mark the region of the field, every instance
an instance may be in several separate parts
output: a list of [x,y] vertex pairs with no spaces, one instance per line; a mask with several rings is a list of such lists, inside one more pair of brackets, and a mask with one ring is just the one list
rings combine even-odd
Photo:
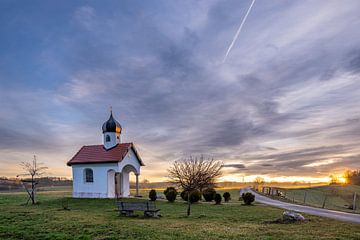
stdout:
[[285,190],[286,194],[286,199],[292,202],[294,201],[295,203],[304,204],[304,199],[306,205],[318,207],[322,207],[325,200],[325,208],[342,211],[354,212],[351,208],[350,210],[348,206],[352,205],[353,201],[354,192],[357,192],[357,200],[356,202],[357,208],[355,212],[359,213],[360,213],[360,186],[350,185],[328,185],[325,186],[309,188],[289,189]]
[[[306,223],[298,224],[267,224],[263,222],[273,220],[282,215],[282,210],[257,204],[253,206],[243,206],[236,198],[232,202],[219,205],[200,203],[192,205],[192,214],[189,218],[185,216],[186,204],[180,200],[174,203],[169,203],[165,201],[157,201],[157,205],[161,210],[162,218],[143,218],[140,213],[138,217],[120,217],[115,209],[115,200],[107,199],[71,199],[69,191],[51,191],[39,193],[39,204],[34,206],[28,205],[23,205],[26,199],[25,193],[0,193],[0,239],[313,239],[315,235],[317,239],[360,239],[360,229],[359,225],[306,215],[311,221]],[[63,204],[68,204],[70,210],[63,210]]]

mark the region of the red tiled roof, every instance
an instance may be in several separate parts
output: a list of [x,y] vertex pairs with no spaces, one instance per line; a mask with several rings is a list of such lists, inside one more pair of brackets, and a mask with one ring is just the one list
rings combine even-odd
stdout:
[[99,145],[83,146],[67,164],[69,166],[75,164],[79,164],[102,163],[113,163],[122,161],[125,156],[130,149],[132,149],[136,155],[139,161],[141,166],[145,166],[144,165],[133,144],[134,143],[121,143],[110,149],[106,150],[103,145]]

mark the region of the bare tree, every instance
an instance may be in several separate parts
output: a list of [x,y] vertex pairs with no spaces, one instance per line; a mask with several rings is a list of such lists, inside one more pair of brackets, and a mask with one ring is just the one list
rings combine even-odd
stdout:
[[202,156],[199,158],[196,157],[194,158],[190,156],[189,158],[176,161],[173,164],[168,170],[168,176],[172,183],[176,184],[186,191],[188,196],[188,204],[187,215],[190,216],[190,212],[191,200],[190,202],[191,191],[196,190],[202,191],[205,188],[214,185],[216,179],[222,175],[221,171],[222,165],[223,165],[221,161],[217,161],[213,159],[206,159]]
[[[18,175],[17,177],[22,176],[29,176],[32,178],[29,180],[21,180],[26,190],[29,195],[29,197],[28,201],[31,200],[33,205],[34,204],[36,203],[35,198],[36,188],[38,183],[36,180],[37,177],[41,177],[45,172],[46,169],[49,169],[42,163],[38,163],[35,154],[32,162],[21,162],[20,166],[22,167],[22,168],[26,173]],[[25,183],[30,183],[31,185],[30,189],[29,190]]]

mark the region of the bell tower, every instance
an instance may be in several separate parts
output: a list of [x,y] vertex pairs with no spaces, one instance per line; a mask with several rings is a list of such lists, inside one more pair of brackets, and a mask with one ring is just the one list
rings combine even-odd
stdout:
[[102,127],[103,135],[103,144],[105,149],[110,149],[114,147],[121,142],[121,141],[120,137],[122,128],[120,124],[114,119],[112,111],[112,108],[110,108],[110,116],[108,120],[104,123]]

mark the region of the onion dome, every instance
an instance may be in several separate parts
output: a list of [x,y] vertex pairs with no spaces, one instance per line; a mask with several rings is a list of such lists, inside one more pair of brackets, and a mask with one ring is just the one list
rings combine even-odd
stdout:
[[102,129],[103,133],[108,132],[115,132],[120,134],[122,129],[120,123],[115,120],[112,114],[112,110],[109,119],[103,124]]

